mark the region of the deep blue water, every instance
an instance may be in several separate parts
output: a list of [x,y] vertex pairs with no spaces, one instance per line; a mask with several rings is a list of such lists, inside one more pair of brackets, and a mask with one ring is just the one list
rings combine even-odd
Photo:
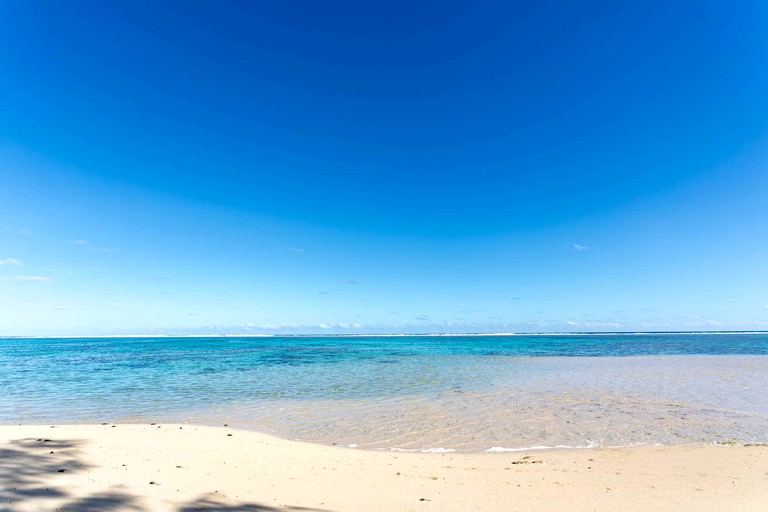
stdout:
[[472,336],[317,337],[307,336],[273,337],[200,337],[92,338],[0,338],[0,362],[22,364],[31,360],[36,365],[43,358],[56,358],[58,363],[82,364],[86,362],[98,366],[99,361],[109,365],[145,367],[186,359],[192,361],[209,360],[216,366],[239,362],[249,365],[286,365],[341,361],[351,358],[378,358],[388,356],[397,357],[419,355],[584,356],[715,355],[768,355],[768,333],[637,333],[633,334],[580,334],[558,335]]

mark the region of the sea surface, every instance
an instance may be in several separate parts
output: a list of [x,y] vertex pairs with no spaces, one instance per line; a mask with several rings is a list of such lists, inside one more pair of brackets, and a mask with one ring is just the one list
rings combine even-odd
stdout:
[[499,451],[538,447],[580,447],[733,442],[768,443],[768,333],[614,333],[603,334],[471,336],[265,337],[0,338],[0,424],[41,424],[123,422],[179,422],[239,427],[271,433],[291,439],[372,449],[427,451]]

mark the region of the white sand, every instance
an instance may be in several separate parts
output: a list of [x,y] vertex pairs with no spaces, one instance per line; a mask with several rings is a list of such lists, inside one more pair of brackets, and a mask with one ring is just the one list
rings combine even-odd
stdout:
[[503,511],[719,511],[740,512],[768,510],[768,447],[712,446],[543,451],[478,454],[435,454],[376,452],[292,442],[257,433],[226,428],[165,425],[0,426],[0,509],[4,512],[58,510],[67,511],[278,511]]

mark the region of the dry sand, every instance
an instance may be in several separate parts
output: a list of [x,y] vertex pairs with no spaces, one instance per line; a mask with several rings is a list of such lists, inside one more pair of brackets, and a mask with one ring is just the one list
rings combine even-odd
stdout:
[[253,432],[225,428],[162,424],[152,425],[0,426],[0,510],[4,512],[57,510],[70,511],[241,511],[264,512],[281,510],[308,511],[609,511],[768,511],[768,446],[729,446],[657,447],[467,454],[431,454],[364,451],[288,441]]

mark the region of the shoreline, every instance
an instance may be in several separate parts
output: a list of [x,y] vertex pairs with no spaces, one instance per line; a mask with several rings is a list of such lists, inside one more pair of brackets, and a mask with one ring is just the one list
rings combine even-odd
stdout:
[[124,427],[179,427],[193,429],[226,429],[227,431],[247,433],[265,437],[276,441],[308,446],[319,446],[335,449],[348,449],[360,452],[426,455],[451,454],[462,456],[471,456],[501,454],[563,452],[590,450],[627,450],[649,448],[674,449],[712,446],[745,447],[768,447],[768,443],[760,442],[743,442],[735,440],[716,442],[691,441],[674,444],[652,443],[640,443],[621,445],[601,445],[597,444],[581,445],[529,445],[517,447],[491,446],[485,449],[469,449],[440,446],[417,448],[385,447],[373,447],[366,443],[350,443],[308,440],[287,437],[278,432],[248,427],[234,423],[187,422],[172,420],[167,422],[160,420],[150,422],[145,419],[134,420],[119,419],[113,422],[92,423],[87,421],[74,423],[32,423],[0,424],[0,443],[3,438],[2,433],[4,429],[15,428],[57,428],[64,429],[71,428]]
[[0,426],[0,509],[10,512],[45,510],[259,511],[297,510],[334,512],[374,510],[378,511],[607,510],[641,511],[714,510],[762,511],[768,498],[768,446],[724,445],[645,446],[617,448],[537,449],[491,453],[432,453],[365,450],[292,441],[253,431],[182,424],[109,424],[103,425],[70,425]]

